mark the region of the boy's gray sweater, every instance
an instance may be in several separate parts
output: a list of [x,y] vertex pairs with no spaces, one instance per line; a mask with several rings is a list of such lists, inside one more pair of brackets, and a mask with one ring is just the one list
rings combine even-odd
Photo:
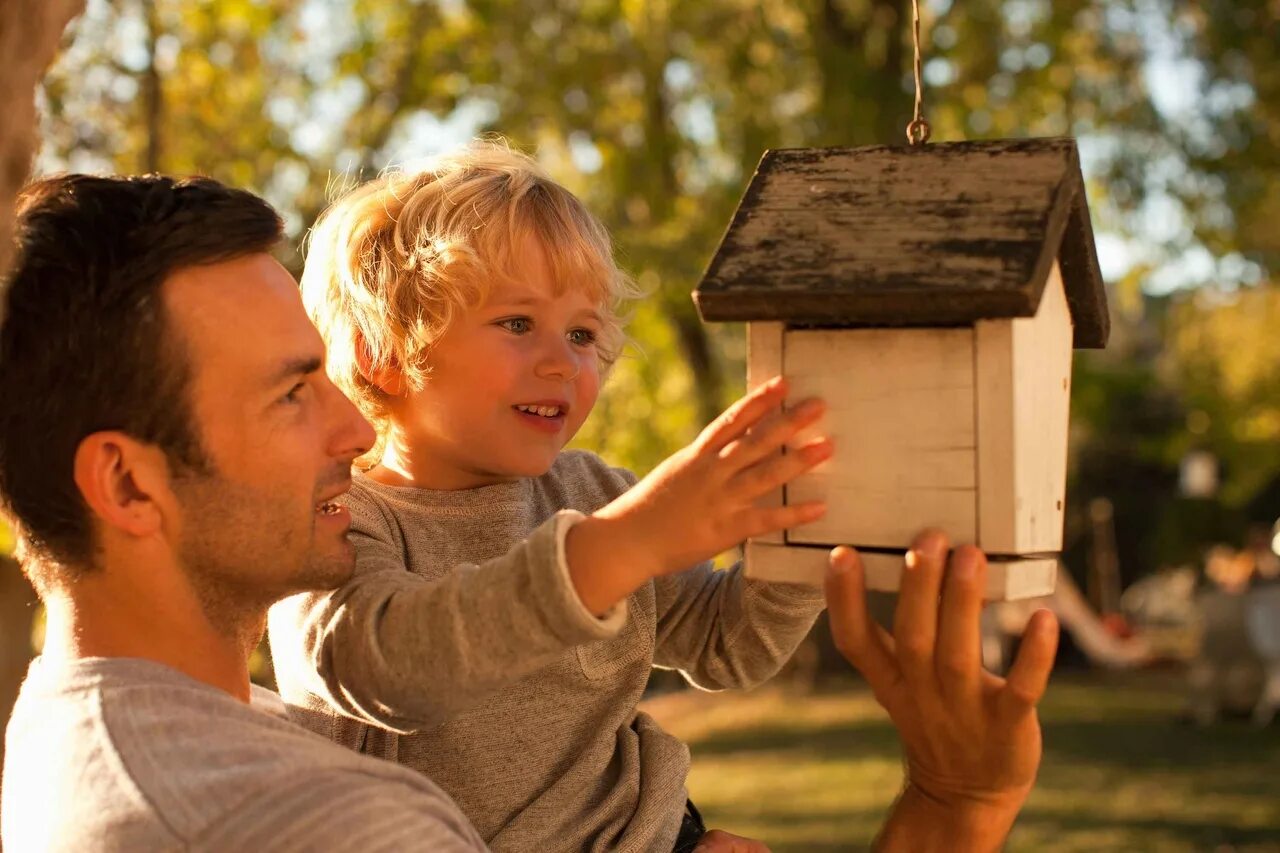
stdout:
[[802,639],[825,604],[820,590],[747,580],[738,568],[716,572],[707,564],[646,584],[604,621],[591,615],[578,600],[563,564],[563,535],[576,516],[559,510],[594,511],[625,491],[636,478],[586,452],[568,451],[541,477],[452,493],[386,486],[359,475],[347,499],[357,557],[355,577],[336,593],[295,596],[271,610],[270,638],[281,693],[305,725],[346,746],[420,770],[451,795],[495,851],[670,851],[682,817],[689,757],[686,747],[636,708],[653,665],[682,670],[695,685],[710,689],[754,686],[773,675]]

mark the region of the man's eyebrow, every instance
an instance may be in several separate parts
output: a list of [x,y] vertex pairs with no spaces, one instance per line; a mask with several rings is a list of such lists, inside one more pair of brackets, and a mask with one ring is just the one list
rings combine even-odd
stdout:
[[305,376],[319,371],[323,366],[321,357],[312,356],[290,359],[282,363],[273,373],[268,386],[274,386],[282,383],[286,380],[298,376]]

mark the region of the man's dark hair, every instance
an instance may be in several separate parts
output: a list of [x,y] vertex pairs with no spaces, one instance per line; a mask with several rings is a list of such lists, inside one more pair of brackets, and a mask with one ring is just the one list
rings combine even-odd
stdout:
[[40,180],[26,187],[17,200],[15,265],[0,285],[0,507],[15,522],[31,561],[69,568],[91,565],[94,545],[88,509],[73,479],[74,458],[80,442],[95,431],[116,430],[163,449],[174,472],[206,470],[207,464],[189,401],[190,368],[181,339],[169,325],[161,284],[178,270],[271,250],[280,240],[282,224],[274,210],[258,197],[205,178],[101,177],[72,174]]

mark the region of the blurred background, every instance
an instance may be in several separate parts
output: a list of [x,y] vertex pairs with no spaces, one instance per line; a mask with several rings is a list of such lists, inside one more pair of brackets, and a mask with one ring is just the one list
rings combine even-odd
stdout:
[[[921,0],[926,115],[935,141],[1061,135],[1078,137],[1115,331],[1107,350],[1076,354],[1063,582],[1050,605],[1069,628],[1044,713],[1047,751],[1039,786],[1009,845],[1014,850],[1280,850],[1280,597],[1280,47],[1280,0]],[[631,346],[577,442],[642,473],[687,441],[744,387],[743,328],[700,323],[689,297],[764,149],[779,147],[901,143],[912,111],[910,0],[91,0],[41,89],[41,170],[202,173],[260,192],[287,215],[290,268],[300,269],[299,242],[335,190],[490,131],[535,154],[613,229],[623,263],[654,295],[634,309]],[[902,778],[891,727],[832,652],[821,627],[774,686],[742,696],[706,696],[656,678],[651,710],[693,744],[692,794],[715,825],[768,840],[776,850],[837,850],[868,842]],[[0,703],[5,714],[39,635],[39,608],[13,563],[0,556]],[[1009,604],[989,611],[983,650],[992,669],[1007,664],[1030,607]],[[0,526],[0,555],[12,550],[11,536]]]

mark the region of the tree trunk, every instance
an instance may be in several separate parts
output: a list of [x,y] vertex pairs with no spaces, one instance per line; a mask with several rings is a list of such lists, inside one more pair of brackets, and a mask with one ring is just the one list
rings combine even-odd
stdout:
[[[6,271],[11,260],[14,201],[17,191],[28,180],[36,139],[35,87],[53,57],[65,25],[81,10],[84,0],[4,0],[0,5],[0,271]],[[29,658],[34,598],[31,588],[10,559],[0,557],[0,719],[6,722]],[[0,763],[3,759],[3,746],[0,742]]]
[[82,9],[84,0],[5,0],[0,6],[0,270],[7,269],[10,260],[13,206],[15,194],[29,176],[36,136],[34,89],[52,58],[65,25]]
[[[6,721],[31,657],[31,637],[37,600],[34,591],[15,562],[6,557],[0,557],[0,715]],[[0,760],[3,755],[3,745],[0,743]]]

